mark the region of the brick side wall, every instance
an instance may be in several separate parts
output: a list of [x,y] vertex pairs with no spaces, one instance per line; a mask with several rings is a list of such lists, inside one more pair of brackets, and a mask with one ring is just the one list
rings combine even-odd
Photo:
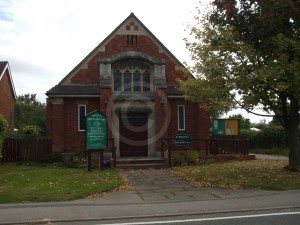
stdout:
[[9,77],[9,74],[7,70],[0,81],[0,112],[8,123],[9,124],[8,131],[13,131],[14,129],[14,105],[15,101],[14,96]]
[[74,152],[81,151],[85,149],[85,132],[79,131],[78,130],[78,105],[81,104],[85,104],[86,106],[86,114],[88,114],[96,110],[99,110],[99,99],[97,98],[84,98],[76,99],[72,98],[68,98],[63,102],[65,102],[64,107],[65,112],[69,112],[64,114],[65,126],[65,145],[64,152]]
[[[63,102],[61,103],[52,102],[47,104],[51,104],[51,124],[52,144],[52,152],[55,153],[62,153],[64,152],[65,140],[64,141],[65,135],[65,127],[64,114],[68,114],[70,112],[65,112],[64,110],[64,106]],[[47,111],[49,108],[48,107],[47,105]]]

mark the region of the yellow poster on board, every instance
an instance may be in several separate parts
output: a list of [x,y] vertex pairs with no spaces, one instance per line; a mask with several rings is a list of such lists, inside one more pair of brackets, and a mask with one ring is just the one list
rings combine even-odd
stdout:
[[238,126],[239,128],[238,121],[239,120],[234,119],[230,120],[232,119],[226,119],[225,122],[225,135],[239,135],[238,131],[239,133]]

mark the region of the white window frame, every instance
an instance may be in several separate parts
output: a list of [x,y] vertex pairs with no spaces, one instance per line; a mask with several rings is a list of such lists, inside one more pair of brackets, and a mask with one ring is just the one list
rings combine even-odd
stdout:
[[[181,131],[185,131],[185,105],[179,105],[177,106],[178,120],[178,130]],[[181,122],[180,119],[181,121],[180,114],[180,108],[182,109],[183,119],[182,117],[183,121],[182,120],[183,127],[180,127]]]
[[80,114],[81,110],[80,112],[80,107],[84,107],[84,116],[86,116],[86,105],[82,104],[78,105],[78,131],[85,131],[85,129],[81,129],[80,124],[80,117],[81,115]]

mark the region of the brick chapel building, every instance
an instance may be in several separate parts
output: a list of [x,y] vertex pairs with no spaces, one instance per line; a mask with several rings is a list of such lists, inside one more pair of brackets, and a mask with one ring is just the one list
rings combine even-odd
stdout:
[[[197,103],[186,102],[177,88],[176,78],[186,79],[182,64],[154,35],[132,12],[117,28],[94,49],[67,75],[55,86],[47,92],[47,127],[48,133],[52,138],[52,153],[67,153],[85,149],[85,115],[98,109],[108,117],[109,137],[114,139],[117,157],[154,157],[159,155],[161,147],[160,138],[165,137],[171,137],[179,133],[187,133],[193,138],[209,138],[209,114]],[[196,143],[189,148],[199,148]]]
[[10,64],[6,61],[0,61],[0,113],[4,118],[7,121],[8,125],[7,131],[11,132],[14,131],[14,107],[16,98],[16,94],[12,77],[9,65]]

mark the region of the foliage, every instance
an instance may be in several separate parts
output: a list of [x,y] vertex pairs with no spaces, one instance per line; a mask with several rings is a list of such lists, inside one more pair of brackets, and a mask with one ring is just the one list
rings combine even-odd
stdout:
[[240,114],[237,114],[229,116],[230,119],[239,119],[239,123],[240,129],[250,129],[251,125],[250,119],[245,118]]
[[300,189],[300,173],[289,171],[284,169],[286,162],[282,161],[262,160],[253,160],[249,161],[235,161],[223,163],[216,163],[212,165],[206,165],[194,167],[177,167],[172,169],[177,173],[186,179],[191,180],[195,185],[203,187],[219,187],[232,189],[243,188],[252,188],[285,190]]
[[250,147],[250,149],[262,149],[283,148],[288,148],[288,140],[286,134],[284,130],[281,126],[270,126],[272,127],[267,127],[260,131],[242,130],[241,131],[241,135],[244,136],[249,139]]
[[28,135],[36,136],[40,135],[40,128],[36,126],[28,125],[29,126],[25,125],[22,129],[22,133]]
[[225,110],[236,105],[250,112],[258,107],[268,113],[273,113],[283,127],[289,139],[290,159],[290,166],[300,168],[300,145],[298,137],[299,130],[300,92],[300,34],[299,18],[300,10],[300,4],[290,0],[251,1],[247,0],[215,0],[212,7],[201,17],[201,8],[197,17],[197,25],[189,27],[195,40],[186,40],[187,47],[195,64],[190,70],[195,75],[196,79],[191,78],[186,81],[180,81],[180,90],[184,92],[186,98],[193,101],[206,102],[208,107],[223,106]]
[[[257,123],[253,123],[252,126],[255,128],[262,130],[268,127],[269,124],[266,123],[266,120],[264,119],[262,120],[261,121]],[[270,123],[271,126],[273,124],[271,123]]]
[[33,126],[38,128],[40,134],[45,135],[46,131],[46,127],[45,123],[46,119],[46,111],[45,104],[41,103],[36,100],[36,94],[24,94],[26,95],[22,95],[18,96],[16,101],[15,108],[15,126],[18,130],[22,132],[26,126]]
[[0,115],[0,160],[2,157],[2,150],[5,132],[6,128],[7,130],[8,124],[6,120],[5,120],[1,114]]
[[197,165],[199,161],[199,157],[200,155],[198,151],[194,150],[189,150],[185,152],[184,155],[184,162],[188,165]]
[[121,185],[122,185],[122,179],[115,170],[105,170],[100,172],[96,170],[89,172],[83,169],[75,169],[55,167],[22,166],[8,165],[0,165],[0,203],[17,202],[22,202],[27,201],[31,202],[52,201],[63,201],[87,197],[91,195],[100,194],[105,191],[111,190]]

